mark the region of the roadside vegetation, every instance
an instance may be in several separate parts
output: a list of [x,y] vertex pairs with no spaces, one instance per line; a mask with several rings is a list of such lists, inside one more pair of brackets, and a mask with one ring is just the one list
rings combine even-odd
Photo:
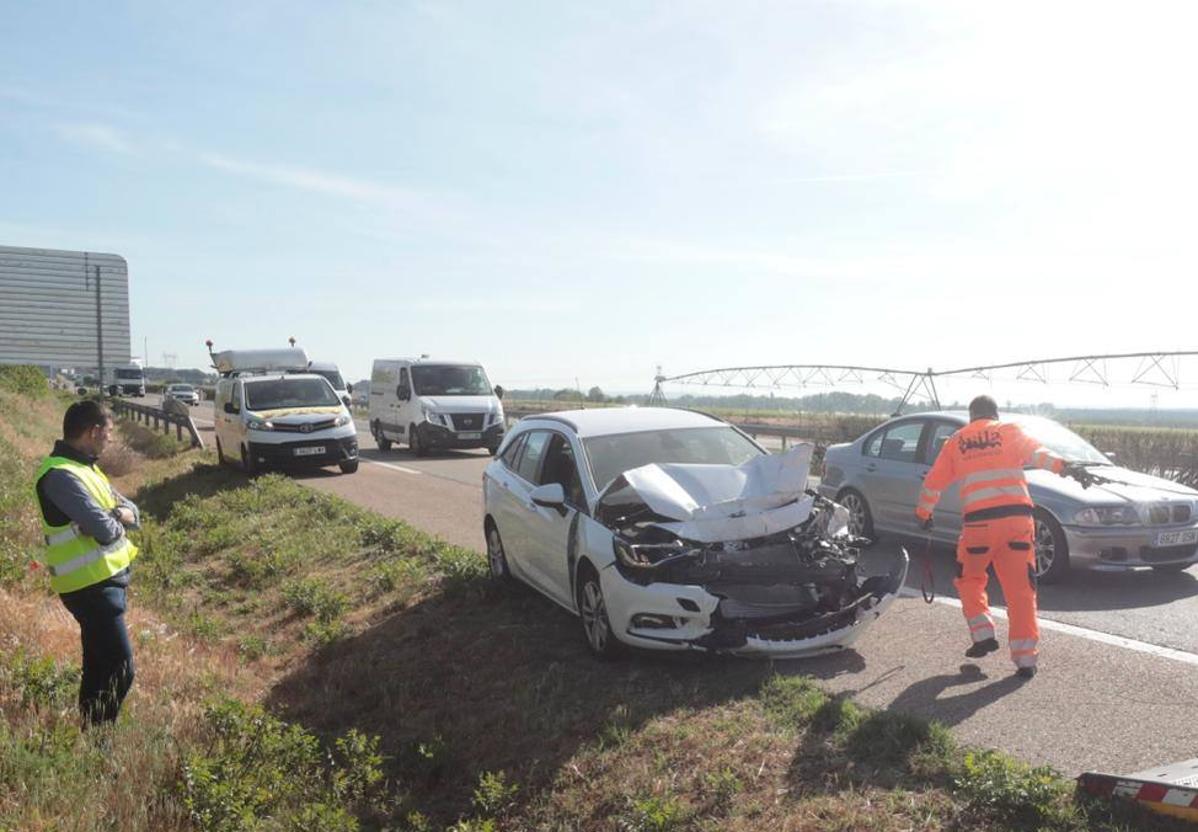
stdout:
[[572,618],[533,593],[490,585],[484,558],[275,474],[249,479],[216,466],[211,453],[184,449],[158,460],[145,457],[136,434],[122,433],[131,466],[118,483],[144,511],[129,614],[139,674],[120,721],[110,730],[84,735],[77,729],[73,702],[78,674],[78,630],[27,562],[39,535],[28,483],[35,464],[57,435],[64,398],[32,400],[0,389],[0,758],[0,830],[456,830],[962,830],[1127,830],[1183,828],[1137,810],[1076,798],[1070,781],[990,752],[960,747],[945,728],[829,697],[807,677],[777,674],[769,664],[688,656],[637,656],[610,665],[589,658]]

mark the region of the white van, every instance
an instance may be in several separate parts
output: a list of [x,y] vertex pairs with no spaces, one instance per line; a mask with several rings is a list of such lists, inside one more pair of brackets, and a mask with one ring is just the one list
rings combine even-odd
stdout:
[[215,427],[218,457],[222,465],[235,463],[249,473],[267,466],[290,467],[320,467],[338,465],[343,474],[354,473],[359,467],[358,440],[352,416],[325,377],[305,371],[309,362],[303,349],[275,350],[230,350],[212,354],[213,364],[220,374],[214,395]]
[[351,406],[351,395],[353,391],[353,385],[346,383],[336,363],[311,361],[307,368],[308,372],[323,376],[330,383],[338,397],[347,407]]
[[455,449],[486,448],[493,456],[501,443],[506,429],[501,402],[502,388],[492,388],[483,367],[478,362],[441,360],[422,357],[418,359],[377,359],[373,362],[369,401],[369,420],[371,432],[380,450],[388,451],[393,443],[405,442],[412,452],[422,456],[432,449]]

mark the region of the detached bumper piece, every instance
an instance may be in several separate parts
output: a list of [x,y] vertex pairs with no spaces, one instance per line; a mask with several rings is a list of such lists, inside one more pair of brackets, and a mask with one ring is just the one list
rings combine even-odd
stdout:
[[449,449],[472,449],[499,446],[504,435],[504,426],[500,423],[485,429],[456,431],[430,422],[425,422],[415,426],[420,441],[426,448]]
[[1132,800],[1155,812],[1191,821],[1198,821],[1198,758],[1178,763],[1159,767],[1123,776],[1088,772],[1078,777],[1078,790],[1100,798]]
[[358,458],[358,443],[355,436],[341,439],[314,439],[294,442],[278,443],[250,443],[249,450],[259,464],[274,467],[320,467],[334,465]]

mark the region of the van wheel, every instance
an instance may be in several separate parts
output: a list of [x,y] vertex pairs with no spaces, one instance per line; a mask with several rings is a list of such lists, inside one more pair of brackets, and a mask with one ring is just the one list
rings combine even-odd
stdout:
[[409,426],[408,446],[410,450],[415,456],[422,457],[426,456],[428,452],[425,446],[420,440],[419,435],[414,424]]
[[258,467],[256,461],[249,452],[246,445],[242,444],[241,447],[242,470],[246,473],[252,475],[257,473]]
[[351,474],[356,472],[359,467],[359,459],[354,459],[352,460],[344,461],[339,463],[339,468],[342,474]]
[[389,451],[392,445],[391,440],[384,437],[381,427],[377,421],[372,426],[372,434],[375,440],[377,446],[380,451],[385,452]]

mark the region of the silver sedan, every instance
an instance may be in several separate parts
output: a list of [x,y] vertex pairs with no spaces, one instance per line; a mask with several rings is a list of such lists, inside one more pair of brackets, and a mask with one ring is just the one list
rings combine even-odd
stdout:
[[[1168,480],[1122,468],[1066,427],[1043,417],[1011,414],[1002,418],[1017,422],[1027,433],[1064,458],[1081,465],[1106,482],[1089,488],[1041,469],[1026,470],[1030,495],[1035,505],[1036,574],[1045,584],[1063,579],[1071,567],[1110,571],[1147,567],[1162,571],[1181,571],[1198,560],[1198,491]],[[818,490],[851,510],[851,531],[870,538],[880,532],[922,537],[914,513],[923,481],[945,441],[969,421],[966,412],[948,411],[896,417],[850,443],[830,446],[825,455],[825,473]],[[961,528],[960,498],[955,484],[945,491],[935,511],[934,540],[954,544]]]

